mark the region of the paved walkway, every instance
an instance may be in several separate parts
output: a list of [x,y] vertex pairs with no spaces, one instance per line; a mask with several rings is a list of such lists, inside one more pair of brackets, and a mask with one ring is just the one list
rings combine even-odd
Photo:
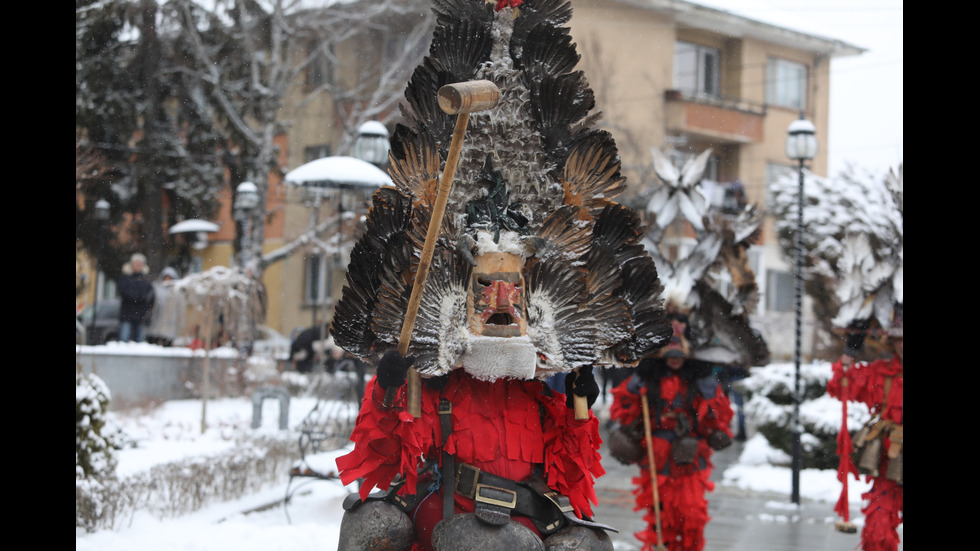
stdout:
[[[737,462],[745,443],[735,442],[732,446],[713,455],[715,467],[712,478],[716,483],[715,491],[708,495],[710,520],[705,531],[706,551],[855,551],[860,542],[859,534],[848,534],[836,531],[834,524],[837,518],[833,510],[833,504],[803,499],[799,507],[792,503],[788,495],[756,493],[720,484],[724,469]],[[595,520],[618,528],[619,533],[611,533],[615,551],[637,551],[642,547],[633,534],[645,527],[641,512],[633,512],[632,477],[638,474],[638,466],[624,466],[613,458],[605,446],[602,451],[604,467],[608,473],[597,480],[596,490],[599,503],[595,511]],[[860,511],[852,505],[851,520],[862,517]],[[602,432],[604,441],[609,441],[604,426]],[[905,539],[900,528],[900,536]]]

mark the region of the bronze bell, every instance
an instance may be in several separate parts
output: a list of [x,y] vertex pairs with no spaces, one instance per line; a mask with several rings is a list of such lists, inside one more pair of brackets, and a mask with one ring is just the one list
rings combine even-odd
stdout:
[[886,478],[895,482],[900,485],[903,485],[903,463],[904,453],[902,449],[895,458],[889,458],[885,476]]
[[879,476],[879,468],[882,450],[882,440],[879,438],[874,438],[867,441],[861,453],[857,466],[860,472],[875,477]]

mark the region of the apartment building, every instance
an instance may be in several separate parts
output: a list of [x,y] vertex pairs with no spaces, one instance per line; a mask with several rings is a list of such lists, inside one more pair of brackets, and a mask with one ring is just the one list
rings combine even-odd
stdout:
[[[616,136],[631,194],[637,195],[633,206],[641,209],[656,177],[651,168],[651,147],[661,148],[680,168],[686,160],[710,148],[712,152],[705,178],[723,185],[740,183],[749,202],[765,207],[767,186],[781,171],[798,169],[785,153],[786,130],[792,121],[802,116],[814,123],[819,144],[818,156],[806,165],[817,175],[827,176],[828,127],[831,62],[837,57],[860,55],[865,49],[832,38],[809,35],[680,0],[572,1],[575,11],[569,27],[582,55],[581,65],[596,92],[597,108],[605,114],[602,124]],[[760,241],[750,254],[762,297],[753,321],[768,339],[774,358],[792,356],[793,296],[792,260],[782,257],[770,219],[766,221]],[[666,247],[684,252],[692,245],[682,230],[667,236]],[[812,334],[805,331],[803,350],[810,350]]]

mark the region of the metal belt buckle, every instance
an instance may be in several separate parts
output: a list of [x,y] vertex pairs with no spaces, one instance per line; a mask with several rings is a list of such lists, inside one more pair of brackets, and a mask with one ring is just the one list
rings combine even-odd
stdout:
[[[480,474],[480,470],[462,462],[457,468],[456,481],[456,492],[470,499],[475,499],[476,491]],[[471,479],[468,484],[462,484],[464,472],[466,473],[470,473]],[[462,489],[469,489],[466,493]]]
[[389,496],[394,502],[404,510],[410,510],[409,504],[406,499],[399,495],[395,494]]
[[548,492],[543,495],[557,506],[562,513],[567,513],[573,511],[574,509],[571,505],[568,497],[556,492]]
[[[511,509],[515,508],[517,504],[517,492],[513,490],[509,490],[501,487],[478,483],[475,487],[475,497],[473,498],[476,502],[485,503],[490,505],[494,505]],[[496,493],[507,495],[510,497],[509,501],[488,496],[483,493],[485,489],[491,494]]]

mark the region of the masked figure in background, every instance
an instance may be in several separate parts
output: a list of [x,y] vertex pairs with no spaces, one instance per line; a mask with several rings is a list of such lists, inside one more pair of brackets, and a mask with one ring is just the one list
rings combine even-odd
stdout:
[[[612,550],[608,527],[592,520],[595,478],[602,475],[598,421],[588,408],[598,395],[594,366],[635,366],[641,358],[665,345],[670,335],[655,265],[640,243],[642,232],[636,212],[611,200],[625,189],[615,142],[607,132],[589,127],[594,99],[583,74],[572,70],[579,59],[564,25],[572,14],[567,1],[486,2],[481,0],[448,0],[435,3],[437,22],[429,54],[413,74],[406,91],[405,120],[393,133],[389,172],[395,185],[376,191],[363,234],[352,251],[343,297],[337,306],[331,330],[337,344],[356,356],[377,361],[377,376],[368,384],[353,436],[354,450],[336,461],[344,484],[362,479],[360,492],[348,498],[340,536],[340,549],[487,550]],[[440,109],[439,92],[442,86],[489,80],[499,92],[499,101],[489,110],[472,112],[438,234],[407,353],[400,354],[400,336],[437,198],[442,165],[450,150],[456,118]],[[567,373],[566,393],[551,390],[544,380],[554,373]],[[420,375],[419,415],[412,414],[413,373]]]
[[827,386],[828,394],[838,399],[861,402],[867,405],[872,415],[871,419],[852,439],[857,469],[872,482],[871,489],[861,496],[867,503],[863,510],[865,521],[861,534],[861,547],[863,551],[897,551],[900,540],[897,529],[903,522],[904,505],[903,494],[903,425],[904,419],[903,386],[903,306],[898,306],[887,332],[888,344],[892,352],[891,357],[867,362],[854,362],[863,347],[868,325],[860,322],[852,324],[844,353],[832,366],[833,375]]
[[[667,348],[640,363],[632,377],[612,390],[614,399],[609,417],[618,424],[610,438],[609,446],[613,456],[625,464],[640,464],[640,477],[634,477],[636,501],[635,510],[644,510],[648,528],[634,535],[643,543],[643,551],[664,548],[656,546],[663,544],[671,551],[701,551],[705,546],[704,529],[709,519],[706,493],[714,490],[714,483],[710,481],[713,451],[722,449],[733,443],[730,427],[733,411],[719,381],[712,373],[712,364],[689,358],[688,342],[681,334],[675,334]],[[656,477],[652,478],[646,439],[647,426],[652,440]],[[648,406],[642,406],[645,394]]]

